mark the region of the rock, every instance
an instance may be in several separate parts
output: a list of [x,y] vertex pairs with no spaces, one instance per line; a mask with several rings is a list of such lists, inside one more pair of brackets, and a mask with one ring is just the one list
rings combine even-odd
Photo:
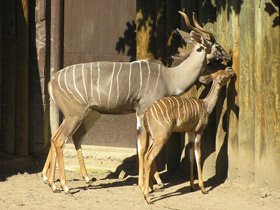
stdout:
[[120,179],[124,179],[126,175],[123,169],[120,173],[118,178]]
[[261,198],[266,198],[268,196],[267,192],[262,192],[261,194]]

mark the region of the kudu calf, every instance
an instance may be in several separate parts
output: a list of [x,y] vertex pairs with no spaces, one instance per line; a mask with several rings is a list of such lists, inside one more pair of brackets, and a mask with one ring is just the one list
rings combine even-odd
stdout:
[[[85,127],[87,131],[91,127],[85,124],[93,124],[97,119],[100,114],[122,114],[132,112],[136,112],[137,122],[137,132],[138,138],[137,142],[139,158],[139,177],[138,184],[143,189],[143,165],[146,137],[146,133],[143,124],[143,114],[147,107],[154,103],[157,99],[167,96],[178,95],[189,89],[196,81],[204,69],[206,64],[213,61],[220,60],[230,61],[232,59],[225,50],[216,42],[212,33],[200,27],[194,17],[194,22],[196,27],[191,26],[187,15],[182,12],[179,13],[184,17],[187,26],[192,30],[191,34],[180,31],[185,40],[194,44],[195,48],[189,56],[178,66],[171,68],[167,68],[160,63],[152,59],[140,60],[132,62],[93,62],[74,65],[64,68],[54,75],[48,85],[50,97],[57,105],[64,115],[64,120],[58,129],[51,138],[51,147],[44,167],[42,173],[45,181],[48,181],[53,191],[57,190],[54,182],[55,160],[57,155],[61,186],[66,194],[69,190],[66,183],[63,159],[62,148],[66,140],[74,134],[80,132],[80,127]],[[87,183],[89,181],[84,162],[81,149],[81,141],[77,138],[73,138],[78,157],[82,175]],[[158,175],[155,163],[154,165],[154,172]],[[161,183],[161,179],[157,175],[157,182]],[[47,175],[48,169],[50,171],[48,179]]]
[[214,80],[210,91],[207,97],[201,100],[196,98],[186,98],[171,96],[173,97],[165,97],[158,100],[145,111],[144,116],[144,126],[148,135],[148,148],[145,154],[144,163],[145,172],[144,173],[144,196],[147,202],[151,203],[149,196],[149,186],[152,186],[150,175],[151,167],[152,164],[163,147],[167,142],[173,131],[174,132],[186,132],[191,138],[189,139],[190,147],[191,175],[190,180],[191,190],[194,190],[193,166],[194,158],[194,154],[196,160],[198,173],[199,185],[203,193],[206,193],[203,182],[202,177],[200,161],[201,157],[200,147],[201,137],[205,128],[208,123],[208,119],[216,104],[221,87],[227,83],[234,74],[233,70],[229,68],[222,70],[202,78],[206,84],[211,80]]

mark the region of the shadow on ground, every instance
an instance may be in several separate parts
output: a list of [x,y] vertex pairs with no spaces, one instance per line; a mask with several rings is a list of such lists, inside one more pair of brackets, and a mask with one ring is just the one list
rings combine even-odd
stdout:
[[42,169],[44,165],[44,163],[46,159],[46,155],[41,155],[22,157],[21,156],[9,155],[5,153],[0,152],[0,182],[6,181],[7,178],[14,175],[21,173],[21,174],[25,173],[32,174],[41,172]]
[[[83,180],[77,171],[75,172],[67,171],[65,174],[74,173],[74,175],[69,176],[67,180],[70,186],[77,186],[70,188],[70,194],[76,194],[82,191],[111,188],[117,187],[137,185],[138,179],[138,166],[136,163],[138,156],[134,155],[123,160],[122,164],[118,166],[115,172],[107,172],[103,177],[98,180],[93,177],[99,172],[89,172],[89,176],[92,177],[92,182],[88,185],[84,185],[79,183],[83,183]],[[28,174],[40,173],[43,167],[46,157],[45,155],[38,156],[32,157],[25,157],[25,158],[13,156],[8,156],[1,153],[0,156],[0,182],[6,181],[8,177],[19,174],[29,173]],[[170,197],[179,196],[191,192],[190,188],[189,179],[188,177],[184,176],[182,170],[176,170],[174,171],[163,171],[160,175],[164,184],[163,189],[155,186],[155,191],[161,191],[172,187],[178,185],[184,184],[184,186],[172,192],[163,193],[159,196],[157,196],[153,199],[151,196],[153,203]],[[218,180],[215,176],[204,182],[206,188],[210,191],[214,189],[221,184],[224,183],[224,180]],[[200,190],[198,185],[195,183],[195,191]],[[59,178],[56,181],[57,186],[59,186]],[[62,189],[58,189],[58,192],[63,193]]]

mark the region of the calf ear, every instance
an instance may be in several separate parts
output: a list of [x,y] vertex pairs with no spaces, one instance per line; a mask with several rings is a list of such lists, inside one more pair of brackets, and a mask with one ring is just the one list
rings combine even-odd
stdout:
[[181,36],[183,40],[187,43],[192,43],[191,40],[191,38],[190,33],[183,31],[177,28],[176,31],[177,29],[177,31]]
[[203,84],[209,84],[213,79],[211,75],[204,75],[206,76],[201,76],[199,77],[199,81]]

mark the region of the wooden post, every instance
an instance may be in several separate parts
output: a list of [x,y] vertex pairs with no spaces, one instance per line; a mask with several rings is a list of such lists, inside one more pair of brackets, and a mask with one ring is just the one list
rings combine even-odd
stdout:
[[254,43],[255,31],[254,24],[248,24],[248,20],[254,20],[254,13],[255,1],[244,1],[242,5],[240,16],[240,56],[240,65],[240,72],[239,77],[240,81],[239,94],[240,109],[239,116],[239,159],[239,167],[241,180],[247,183],[254,181],[254,170],[255,166],[254,161],[254,154],[255,146],[254,141],[255,137],[254,124],[254,118],[255,114],[254,105],[255,101],[253,83],[254,74],[255,70],[254,66],[255,60],[254,55],[255,49]]
[[15,122],[16,126],[16,134],[15,139],[16,143],[15,146],[16,154],[23,156],[28,156],[28,0],[17,0],[17,16],[16,14],[17,20],[17,38],[16,45],[17,43],[16,58],[16,67],[17,71],[16,76],[16,120]]
[[[280,43],[279,4],[278,2],[278,7],[276,1],[268,0],[260,4],[259,9],[256,4],[255,10],[258,10],[255,16],[258,30],[254,34],[258,33],[259,57],[263,58],[257,62],[258,68],[257,74],[260,78],[254,83],[258,84],[258,89],[261,91],[255,96],[256,104],[256,119],[255,121],[258,126],[256,133],[256,138],[259,138],[255,145],[256,151],[255,157],[256,167],[256,174],[255,179],[258,184],[269,186],[270,188],[279,189],[280,185],[280,125],[280,85],[279,81],[280,75],[280,63],[279,59],[280,53]],[[270,11],[266,9],[270,6],[275,8],[275,10]],[[260,29],[263,33],[259,33]]]
[[[238,178],[238,147],[239,149],[238,142],[238,126],[239,102],[238,98],[239,88],[239,70],[240,52],[239,48],[240,38],[240,30],[239,21],[240,15],[238,12],[241,6],[239,1],[232,0],[233,7],[239,9],[233,12],[228,19],[230,21],[227,25],[227,30],[226,34],[228,34],[227,41],[228,45],[227,48],[232,57],[233,62],[232,66],[236,75],[234,78],[232,78],[228,86],[227,102],[228,106],[227,108],[228,114],[229,125],[228,132],[228,178],[233,179]],[[230,34],[233,37],[230,40]]]
[[2,147],[3,151],[9,153],[14,154],[15,138],[15,103],[16,67],[16,1],[5,1],[3,10],[5,19],[3,23],[3,51],[5,52],[2,56],[2,64],[3,70],[2,75],[4,79],[2,85],[2,113],[2,125],[1,129],[2,135],[1,134],[2,142]]
[[[61,43],[62,39],[62,11],[63,7],[62,2],[61,0],[52,0],[51,3],[51,35],[50,66],[50,77],[52,77],[56,72],[62,68],[62,47]],[[59,110],[52,100],[50,100],[50,120],[51,134],[52,134],[56,131],[59,126]]]
[[[228,121],[227,108],[228,106],[226,98],[226,87],[223,87],[220,93],[219,98],[216,104],[215,114],[216,120],[215,118],[216,124],[216,134],[214,139],[212,139],[212,144],[214,148],[215,152],[215,160],[212,161],[215,167],[214,176],[219,180],[225,179],[227,177],[228,165],[228,156],[227,152],[228,142]],[[212,31],[217,38],[219,43],[228,51],[226,47],[227,45],[227,33],[220,33],[227,28],[228,21],[227,10],[225,9],[221,9],[217,18],[215,11],[213,11],[212,5],[208,5],[208,10],[212,11],[204,15],[204,20],[207,20],[207,17],[213,17],[210,19],[214,22],[215,18],[217,22],[216,26],[217,30],[213,30],[215,28],[212,24]],[[200,8],[200,13],[206,12],[206,10],[201,10]],[[211,24],[207,24],[209,28]],[[219,1],[216,3],[220,3]],[[214,17],[211,16],[214,15]]]
[[[3,5],[4,7],[3,1],[0,1],[0,139],[2,139],[2,113],[2,81],[2,57],[3,47],[2,43],[3,37],[3,14],[4,10]],[[2,147],[2,140],[0,140],[0,150]]]

